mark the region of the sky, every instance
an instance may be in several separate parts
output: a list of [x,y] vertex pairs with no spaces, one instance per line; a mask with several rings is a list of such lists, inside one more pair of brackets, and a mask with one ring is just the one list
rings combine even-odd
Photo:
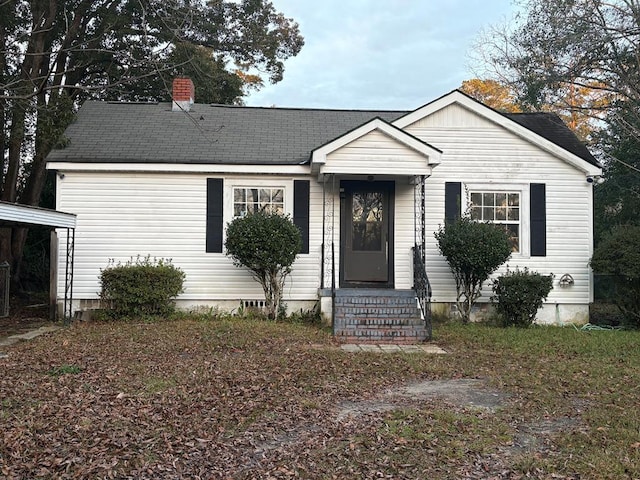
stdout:
[[285,61],[284,80],[274,85],[268,85],[244,98],[247,105],[257,106],[356,109],[414,109],[459,87],[463,80],[474,78],[471,56],[471,48],[482,29],[508,20],[516,12],[511,0],[272,0],[275,9],[298,22],[305,44],[298,55]]

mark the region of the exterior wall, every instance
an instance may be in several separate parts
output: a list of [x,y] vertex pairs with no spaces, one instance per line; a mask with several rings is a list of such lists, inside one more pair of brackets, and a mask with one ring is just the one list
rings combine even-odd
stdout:
[[[224,177],[225,224],[232,219],[231,185],[264,185],[285,186],[285,208],[291,215],[293,208],[293,177],[195,174],[163,173],[87,172],[66,171],[63,179],[58,178],[57,209],[77,215],[73,293],[75,306],[95,306],[100,291],[99,278],[100,270],[112,259],[116,262],[125,262],[136,255],[169,258],[186,273],[185,292],[179,298],[179,306],[210,305],[212,300],[217,304],[237,308],[242,300],[263,299],[262,289],[246,270],[233,266],[232,261],[222,253],[205,253],[206,211],[206,177]],[[322,188],[312,180],[310,195],[310,254],[299,254],[285,287],[285,300],[291,308],[313,306],[320,280],[319,272],[322,217],[314,212],[322,211]],[[64,294],[64,255],[60,255],[58,286],[59,297]],[[59,230],[60,244],[64,245],[66,232]]]
[[[186,273],[185,292],[177,300],[180,307],[215,306],[229,310],[239,307],[240,301],[263,299],[263,291],[246,270],[237,268],[223,253],[205,253],[206,214],[206,178],[215,175],[199,174],[109,172],[88,172],[66,171],[63,179],[58,178],[58,210],[77,214],[74,272],[74,309],[85,310],[99,307],[99,272],[111,261],[123,263],[138,255],[169,259]],[[322,238],[322,185],[311,180],[310,203],[310,254],[299,254],[285,288],[285,301],[290,309],[312,308],[318,296]],[[396,181],[394,238],[396,247],[394,258],[395,285],[397,289],[410,289],[412,285],[412,256],[414,222],[413,187],[405,176]],[[224,176],[224,224],[231,220],[232,186],[281,186],[285,188],[285,207],[288,213],[292,212],[293,177],[269,176],[242,176],[235,174]],[[331,206],[335,207],[336,285],[338,278],[340,247],[340,200],[337,190],[334,198],[329,184],[325,195],[327,224],[325,231],[327,242],[331,241],[329,224]],[[58,292],[64,294],[64,256],[60,256]],[[60,241],[64,245],[66,232],[59,231]],[[324,267],[331,272],[328,260]]]
[[[439,253],[433,234],[444,221],[444,205],[445,181],[462,181],[462,196],[465,197],[465,185],[512,185],[524,187],[531,183],[546,183],[546,211],[547,255],[543,257],[530,257],[527,252],[512,255],[507,264],[510,269],[527,267],[543,274],[555,274],[554,285],[541,318],[563,321],[576,317],[572,312],[577,308],[581,309],[592,300],[591,272],[588,263],[592,253],[592,184],[587,183],[584,173],[508,131],[459,106],[454,104],[407,127],[408,132],[444,151],[442,161],[427,181],[427,266],[429,276],[433,289],[433,302],[455,302],[455,284],[447,263]],[[559,279],[566,272],[576,280],[573,286],[559,287]],[[488,302],[492,290],[488,283],[484,287],[480,302]],[[503,265],[495,275],[504,273],[507,267]],[[528,226],[524,225],[522,234],[528,236]],[[523,197],[522,203],[529,201]]]

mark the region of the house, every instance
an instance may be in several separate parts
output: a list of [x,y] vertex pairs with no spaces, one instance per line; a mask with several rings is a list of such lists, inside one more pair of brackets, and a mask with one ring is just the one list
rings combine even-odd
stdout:
[[[370,111],[243,107],[193,103],[193,88],[190,79],[175,79],[173,103],[143,103],[85,102],[66,134],[66,147],[50,152],[47,168],[57,171],[57,208],[77,215],[74,270],[74,311],[98,308],[99,275],[110,259],[125,261],[140,254],[169,258],[186,273],[185,292],[178,299],[179,307],[214,306],[229,309],[260,304],[263,292],[247,271],[234,267],[224,252],[225,225],[236,216],[265,206],[289,214],[302,232],[304,246],[284,289],[288,309],[312,308],[318,301],[326,318],[333,319],[336,335],[346,341],[414,341],[430,336],[421,319],[430,311],[450,312],[455,298],[455,283],[446,261],[440,255],[433,234],[445,220],[469,211],[477,218],[503,224],[512,236],[514,252],[507,265],[555,275],[554,287],[537,319],[541,323],[586,322],[593,293],[589,263],[593,243],[592,182],[602,174],[597,161],[557,116],[550,114],[501,114],[456,90],[412,111]],[[489,299],[491,287],[485,286],[480,311]]]

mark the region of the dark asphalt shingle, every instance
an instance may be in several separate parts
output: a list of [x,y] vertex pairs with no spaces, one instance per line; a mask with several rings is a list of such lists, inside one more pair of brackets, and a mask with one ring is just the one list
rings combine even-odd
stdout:
[[[65,148],[53,150],[46,160],[57,162],[118,163],[263,164],[298,164],[307,162],[313,150],[376,117],[391,122],[408,112],[404,111],[378,111],[264,108],[199,104],[193,105],[189,113],[171,111],[171,103],[148,104],[87,101],[79,111],[76,120],[64,133],[69,141]],[[593,164],[597,162],[575,136],[556,116],[548,114],[509,114],[508,118],[539,134]]]

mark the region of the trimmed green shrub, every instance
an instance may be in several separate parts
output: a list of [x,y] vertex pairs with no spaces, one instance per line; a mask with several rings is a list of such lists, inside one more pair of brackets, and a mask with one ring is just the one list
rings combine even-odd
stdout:
[[110,265],[101,271],[100,277],[101,289],[100,298],[104,305],[114,316],[123,317],[133,317],[163,315],[171,314],[175,309],[174,299],[182,292],[185,275],[183,271],[172,264],[170,259],[159,259],[139,256],[122,264]]
[[512,251],[509,237],[502,227],[489,223],[484,223],[471,220],[467,215],[440,228],[435,234],[439,249],[451,268],[456,283],[457,295],[456,303],[463,322],[467,323],[470,318],[471,309],[476,300],[480,297],[482,285],[497,268],[508,260]]
[[590,265],[596,274],[608,276],[610,288],[606,289],[609,298],[621,311],[627,322],[636,326],[640,326],[640,226],[619,226],[599,242],[590,261]]
[[234,265],[248,268],[262,287],[265,295],[266,312],[269,319],[275,319],[282,313],[280,308],[285,280],[287,275],[291,272],[291,267],[302,246],[302,240],[300,230],[293,223],[289,217],[265,212],[256,212],[243,217],[238,217],[228,224],[225,246],[227,255],[233,259]]
[[501,316],[503,326],[529,327],[535,319],[537,312],[553,288],[553,275],[546,276],[526,269],[510,271],[494,280],[493,285],[494,294],[491,298],[497,311]]

